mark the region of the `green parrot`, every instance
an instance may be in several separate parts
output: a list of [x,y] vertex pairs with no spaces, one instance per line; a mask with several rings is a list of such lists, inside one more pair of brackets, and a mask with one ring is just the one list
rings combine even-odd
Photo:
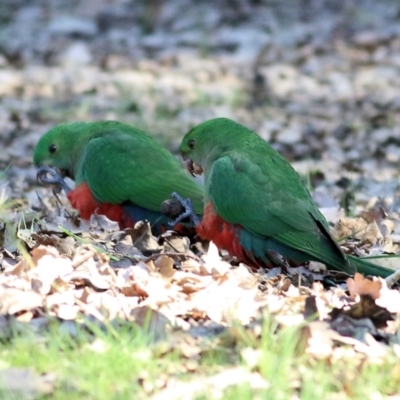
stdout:
[[[164,148],[144,132],[126,124],[114,121],[100,121],[98,122],[80,122],[59,124],[43,135],[35,147],[33,161],[38,170],[38,180],[43,183],[57,184],[67,192],[67,196],[72,206],[78,210],[83,219],[89,219],[93,213],[105,215],[110,219],[118,222],[121,228],[129,227],[139,220],[147,219],[158,234],[168,227],[169,219],[159,211],[163,201],[169,198],[173,191],[190,200],[196,213],[201,216],[203,208],[203,188],[194,182],[171,153]],[[66,176],[76,181],[75,190],[70,190],[62,178]]]
[[312,260],[324,263],[328,268],[343,271],[351,274],[357,271],[365,274],[385,277],[394,272],[354,256],[344,254],[339,246],[331,236],[328,223],[318,209],[299,175],[284,158],[258,135],[244,126],[224,118],[217,118],[205,122],[195,127],[185,135],[180,146],[180,151],[192,175],[205,173],[205,198],[203,219],[197,227],[197,232],[202,238],[213,241],[217,247],[222,248],[254,268],[284,265],[299,265]]

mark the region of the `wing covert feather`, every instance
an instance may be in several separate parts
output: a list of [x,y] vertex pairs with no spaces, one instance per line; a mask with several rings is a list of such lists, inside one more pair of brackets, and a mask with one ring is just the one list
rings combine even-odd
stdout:
[[142,135],[137,137],[116,131],[100,134],[88,143],[83,157],[82,166],[83,175],[94,195],[99,201],[120,204],[129,201],[142,207],[155,211],[159,211],[162,202],[168,198],[173,190],[185,197],[191,197],[193,201],[196,212],[202,212],[202,188],[185,175],[185,171],[168,151],[157,144],[149,137]]
[[255,163],[247,158],[235,154],[222,157],[215,162],[206,182],[208,195],[219,215],[228,222],[241,225],[246,229],[256,235],[268,237],[302,251],[319,256],[321,251],[318,244],[327,240],[337,246],[330,236],[326,221],[314,204],[309,193],[295,171],[286,169],[284,176],[277,175],[278,167],[274,168],[273,163],[265,163],[266,166]]

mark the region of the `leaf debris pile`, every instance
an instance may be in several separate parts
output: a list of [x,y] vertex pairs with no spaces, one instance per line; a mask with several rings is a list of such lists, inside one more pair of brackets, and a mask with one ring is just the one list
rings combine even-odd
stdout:
[[[285,273],[278,268],[254,273],[245,265],[221,256],[213,243],[207,244],[168,232],[157,238],[152,235],[149,223],[138,222],[134,228],[119,232],[117,224],[102,216],[94,215],[90,222],[80,221],[80,227],[73,224],[80,219],[58,216],[58,224],[46,222],[46,218],[33,220],[30,229],[17,228],[6,230],[12,247],[23,249],[22,254],[5,249],[3,253],[3,270],[0,276],[0,310],[4,327],[10,322],[9,317],[29,324],[48,316],[64,321],[82,322],[87,317],[106,323],[118,319],[128,320],[141,325],[146,320],[145,313],[150,311],[155,337],[162,338],[174,331],[202,331],[202,337],[231,329],[236,323],[249,327],[261,323],[266,312],[282,326],[302,326],[310,332],[305,350],[317,357],[332,357],[335,351],[334,343],[350,344],[358,351],[376,356],[377,347],[381,356],[388,351],[391,344],[398,344],[398,318],[400,314],[400,293],[396,285],[392,290],[384,279],[369,279],[357,274],[352,278],[343,273],[327,271],[317,263],[311,263],[309,268],[301,267]],[[337,221],[335,231],[338,236],[348,235],[345,246],[364,254],[381,254],[394,249],[391,233],[396,230],[397,220],[386,215],[371,221],[371,215],[376,215],[376,207],[356,217]],[[391,265],[398,264],[398,258],[389,258]],[[372,237],[371,231],[376,235],[375,240],[365,240]]]

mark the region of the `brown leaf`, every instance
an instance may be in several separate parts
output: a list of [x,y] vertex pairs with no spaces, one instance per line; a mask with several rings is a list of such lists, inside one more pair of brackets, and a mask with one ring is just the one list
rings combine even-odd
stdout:
[[71,237],[61,238],[55,234],[48,235],[46,234],[41,234],[33,233],[31,238],[34,238],[36,243],[36,247],[41,245],[46,246],[54,246],[60,253],[65,254],[69,256],[73,255],[75,246],[75,240]]
[[59,253],[54,247],[50,246],[46,246],[40,245],[32,250],[31,255],[32,255],[32,259],[35,265],[37,265],[39,260],[43,257],[46,256],[51,256],[55,258],[59,257]]
[[95,252],[93,250],[87,249],[83,249],[77,254],[76,254],[72,262],[73,267],[76,268],[90,259],[95,255]]
[[32,258],[37,268],[32,268],[28,273],[29,278],[31,279],[32,289],[42,294],[47,294],[51,292],[55,281],[61,278],[61,280],[73,270],[71,260],[59,255],[58,251],[53,247],[49,246],[40,246],[32,250]]
[[332,234],[337,240],[354,235],[357,237],[357,235],[362,234],[363,230],[368,226],[367,222],[362,218],[349,218],[347,217],[342,219],[337,223],[332,231]]
[[70,282],[74,283],[78,286],[81,286],[82,284],[89,285],[94,288],[100,290],[106,290],[110,288],[110,283],[100,275],[97,271],[91,270],[92,271],[77,270],[72,273],[69,278]]
[[353,278],[348,278],[347,281],[348,288],[350,293],[350,297],[354,300],[357,295],[367,295],[371,296],[371,298],[375,299],[379,298],[380,294],[380,290],[382,286],[381,282],[377,280],[373,281],[367,278],[364,278],[360,273],[356,273]]
[[138,325],[144,329],[150,334],[152,335],[153,340],[158,340],[166,336],[166,329],[169,324],[169,320],[161,313],[146,306],[138,307],[131,310],[130,315],[136,323]]
[[164,247],[163,252],[167,253],[170,252],[178,252],[184,254],[189,253],[193,254],[190,250],[190,244],[191,244],[189,239],[190,238],[173,235],[169,236],[166,238],[164,235]]
[[7,266],[4,271],[5,276],[6,275],[13,275],[21,277],[24,274],[31,269],[30,265],[26,259],[23,259],[14,265]]
[[379,242],[383,239],[383,236],[376,222],[374,221],[367,225],[367,226],[363,231],[356,235],[356,237],[360,238],[361,242],[360,244],[362,245],[366,244],[372,246]]
[[34,309],[42,306],[43,302],[41,295],[33,291],[25,291],[13,288],[7,288],[0,286],[0,314],[14,314],[23,311],[33,310]]
[[34,316],[34,313],[32,311],[28,311],[18,315],[16,318],[17,321],[24,322],[30,322]]
[[79,293],[79,296],[77,293],[76,297],[83,303],[87,304],[90,295],[93,291],[93,289],[88,288],[90,287],[84,287],[86,288],[79,290],[81,291],[75,291]]
[[161,256],[157,258],[154,262],[155,267],[157,268],[160,274],[164,279],[168,279],[168,280],[172,279],[172,278],[176,271],[173,267],[174,265],[174,260],[168,256],[162,255]]
[[144,252],[153,252],[157,250],[161,249],[156,239],[152,234],[150,224],[144,221],[140,221],[135,224],[134,228],[124,230],[132,237],[132,243],[139,251]]
[[347,309],[346,314],[356,319],[365,318],[370,318],[376,327],[379,328],[385,327],[387,325],[387,321],[392,320],[393,318],[388,310],[376,304],[373,298],[368,295],[362,295],[360,301],[354,305],[348,311]]
[[332,318],[335,322],[336,327],[339,324],[336,320],[341,318],[342,315],[346,315],[355,320],[366,319],[370,319],[374,325],[378,328],[382,328],[386,326],[388,321],[393,320],[393,318],[389,311],[382,307],[376,304],[374,299],[369,295],[361,295],[359,302],[351,306],[348,310],[334,308],[331,313]]
[[45,303],[46,307],[51,310],[56,308],[62,304],[72,306],[75,304],[75,298],[74,293],[71,289],[71,291],[67,291],[62,293],[58,292],[54,293],[50,295],[46,296]]
[[99,229],[104,231],[107,232],[111,232],[120,231],[118,222],[113,221],[109,219],[105,216],[103,215],[99,215],[95,213],[91,215],[90,221],[90,228],[93,230]]
[[368,209],[370,210],[362,211],[360,212],[359,217],[363,218],[369,224],[373,222],[379,223],[382,219],[386,217],[386,213],[384,209],[380,203],[379,202],[375,204],[374,208]]
[[378,225],[383,236],[383,237],[387,238],[391,236],[390,235],[394,230],[396,226],[395,222],[389,219],[384,219],[386,220],[381,221]]
[[122,255],[126,257],[132,258],[143,257],[143,255],[137,248],[130,244],[131,245],[126,244],[122,242],[119,242],[115,244],[115,251]]

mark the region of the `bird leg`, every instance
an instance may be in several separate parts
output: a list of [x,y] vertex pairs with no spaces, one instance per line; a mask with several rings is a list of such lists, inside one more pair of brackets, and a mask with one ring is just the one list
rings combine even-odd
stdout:
[[37,169],[37,181],[42,184],[54,185],[53,188],[53,193],[56,194],[63,190],[67,194],[72,190],[65,182],[62,176],[58,172],[55,168],[52,168],[48,166],[42,166]]
[[[189,218],[196,227],[200,222],[200,221],[193,209],[192,203],[191,199],[184,199],[179,195],[175,192],[173,192],[170,197],[176,201],[171,200],[167,200],[169,207],[175,210],[171,213],[170,211],[170,217],[177,217],[172,221],[168,223],[173,226],[182,221],[186,218]],[[167,213],[164,214],[168,215]]]

